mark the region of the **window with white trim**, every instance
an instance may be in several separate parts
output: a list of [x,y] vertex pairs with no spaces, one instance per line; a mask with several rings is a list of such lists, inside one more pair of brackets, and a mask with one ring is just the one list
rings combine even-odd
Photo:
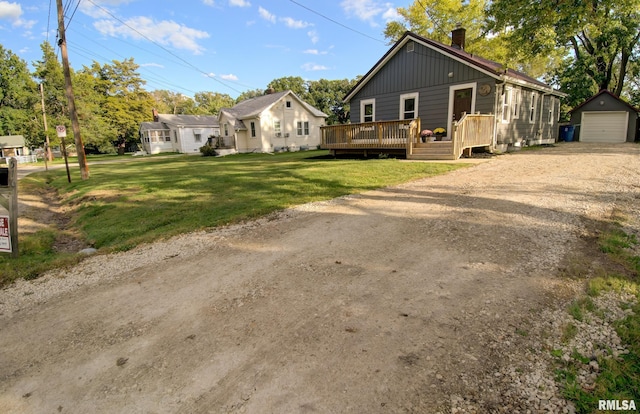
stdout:
[[400,110],[399,119],[414,119],[418,117],[418,101],[419,95],[418,91],[413,93],[403,94],[400,97]]
[[373,99],[362,100],[360,103],[360,112],[361,110],[360,122],[371,122],[375,121],[375,98]]
[[195,142],[201,142],[201,134],[199,133],[194,133],[194,136]]
[[531,92],[531,101],[529,111],[529,123],[534,123],[535,121],[537,102],[537,97],[538,97],[537,93],[533,92]]
[[297,124],[297,134],[298,136],[302,136],[303,130],[302,122],[300,121],[298,121]]
[[307,136],[309,135],[309,123],[310,122],[306,121],[303,123],[304,131],[304,135]]
[[548,115],[548,124],[553,124],[554,116],[555,101],[554,100],[552,96],[549,96]]
[[229,134],[228,123],[225,123],[224,126],[224,130],[225,136],[229,136]]
[[281,133],[281,124],[279,120],[274,120],[274,131],[276,135],[282,134]]
[[285,104],[286,108],[290,109],[291,107],[292,109],[292,102],[288,100],[287,100]]

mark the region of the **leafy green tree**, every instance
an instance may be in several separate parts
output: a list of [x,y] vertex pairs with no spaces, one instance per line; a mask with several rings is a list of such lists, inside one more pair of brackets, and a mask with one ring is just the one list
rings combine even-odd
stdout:
[[288,77],[284,77],[272,80],[268,85],[268,88],[272,88],[276,92],[280,92],[284,91],[289,90],[293,91],[297,96],[306,102],[310,102],[310,98],[307,84],[304,79],[298,76],[296,77],[290,76]]
[[629,71],[640,57],[640,0],[585,0],[567,1],[545,0],[532,1],[528,0],[493,0],[488,10],[490,15],[489,28],[493,30],[508,30],[509,43],[513,49],[535,56],[544,56],[558,49],[571,51],[574,67],[586,74],[589,80],[589,88],[594,93],[601,89],[607,89],[619,97],[629,76]]
[[194,98],[196,105],[196,110],[198,114],[204,114],[217,115],[221,108],[230,107],[234,106],[234,100],[230,95],[216,92],[199,92],[195,94]]
[[104,153],[112,153],[115,151],[114,144],[114,137],[118,134],[114,126],[110,123],[104,110],[105,100],[105,96],[101,93],[101,89],[98,85],[98,80],[89,70],[82,70],[72,75],[77,110],[81,131],[86,150],[94,151]]
[[358,79],[350,80],[346,79],[338,80],[333,80],[319,79],[321,80],[308,82],[308,86],[310,99],[309,103],[329,116],[326,121],[328,125],[346,123],[349,121],[349,105],[344,103],[343,100],[346,95],[356,83]]
[[243,101],[260,96],[264,95],[265,91],[261,89],[257,88],[259,89],[248,90],[242,93],[236,98],[235,102],[236,104]]
[[[43,54],[41,60],[33,62],[34,71],[32,76],[43,85],[43,92],[48,128],[47,134],[48,134],[51,146],[55,146],[59,145],[59,139],[55,131],[55,126],[58,125],[68,124],[67,99],[65,95],[65,84],[62,66],[56,57],[55,51],[52,45],[45,41],[40,46]],[[43,143],[45,139],[43,130],[39,135],[38,144]]]
[[12,52],[0,45],[0,135],[24,135],[28,145],[35,145],[38,134],[38,129],[42,129],[42,124],[38,121],[37,112],[39,97],[36,84],[33,80],[25,62]]
[[146,82],[142,79],[137,71],[139,67],[132,58],[121,61],[113,60],[111,64],[101,65],[95,61],[90,68],[85,68],[85,72],[92,75],[97,80],[93,87],[103,98],[102,114],[115,133],[112,139],[121,154],[128,145],[138,143],[138,131],[140,123],[148,120],[155,102],[151,96],[143,87]]
[[176,115],[181,114],[193,114],[196,106],[195,102],[189,97],[182,94],[167,90],[155,90],[150,93],[154,101],[155,108],[162,114],[172,114]]

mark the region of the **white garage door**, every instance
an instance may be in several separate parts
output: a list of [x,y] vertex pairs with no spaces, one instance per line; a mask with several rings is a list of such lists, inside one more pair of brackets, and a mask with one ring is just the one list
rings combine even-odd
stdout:
[[583,142],[602,142],[621,143],[626,141],[628,121],[628,112],[583,112],[582,115],[579,140]]

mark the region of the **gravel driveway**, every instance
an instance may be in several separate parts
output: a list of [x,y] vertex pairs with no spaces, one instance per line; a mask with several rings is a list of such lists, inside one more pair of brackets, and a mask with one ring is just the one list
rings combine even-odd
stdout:
[[[364,194],[300,206],[254,222],[182,236],[118,254],[92,257],[71,269],[50,274],[35,281],[21,282],[0,291],[0,413],[86,412],[109,413],[351,413],[562,412],[573,412],[553,384],[548,348],[556,346],[566,303],[583,289],[583,282],[562,277],[562,270],[604,219],[609,219],[613,209],[640,218],[640,146],[571,143],[545,149],[500,156],[462,170]],[[630,221],[631,231],[638,232],[638,221]]]

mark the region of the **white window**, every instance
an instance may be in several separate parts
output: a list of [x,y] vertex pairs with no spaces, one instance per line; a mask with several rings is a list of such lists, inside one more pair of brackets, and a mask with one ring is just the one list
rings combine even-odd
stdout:
[[253,122],[250,122],[251,136],[253,138],[257,137],[256,136],[256,133],[255,122],[251,121]]
[[164,131],[163,132],[165,142],[169,142],[171,141],[171,137],[170,136],[169,131],[166,130]]
[[297,134],[298,136],[302,136],[303,132],[303,129],[302,122],[298,121],[297,124]]
[[368,99],[360,101],[360,112],[361,110],[360,122],[371,122],[375,121],[375,99]]
[[277,137],[281,135],[281,125],[279,120],[275,120],[274,123],[274,131]]
[[291,101],[287,101],[285,102],[286,108],[290,108],[292,107],[292,103]]
[[505,86],[503,91],[502,98],[502,117],[501,119],[502,123],[509,123],[511,115],[511,106],[512,92],[512,88]]
[[309,122],[307,121],[305,121],[303,125],[304,125],[304,135],[307,136],[309,135]]
[[512,92],[512,119],[519,119],[520,106],[521,96],[521,89],[513,89]]
[[537,103],[537,99],[538,95],[534,92],[532,92],[531,95],[531,102],[529,110],[529,123],[534,123],[535,121]]
[[400,97],[400,110],[399,119],[414,119],[418,117],[418,103],[419,93],[415,92],[415,93],[402,94]]
[[229,136],[229,132],[228,123],[225,123],[224,126],[224,130],[225,136]]
[[201,134],[196,134],[194,133],[195,142],[201,142]]
[[415,48],[415,43],[413,41],[409,41],[406,46],[406,51],[409,52],[413,52]]
[[553,124],[554,116],[554,111],[555,103],[553,97],[549,96],[548,115],[548,124]]

